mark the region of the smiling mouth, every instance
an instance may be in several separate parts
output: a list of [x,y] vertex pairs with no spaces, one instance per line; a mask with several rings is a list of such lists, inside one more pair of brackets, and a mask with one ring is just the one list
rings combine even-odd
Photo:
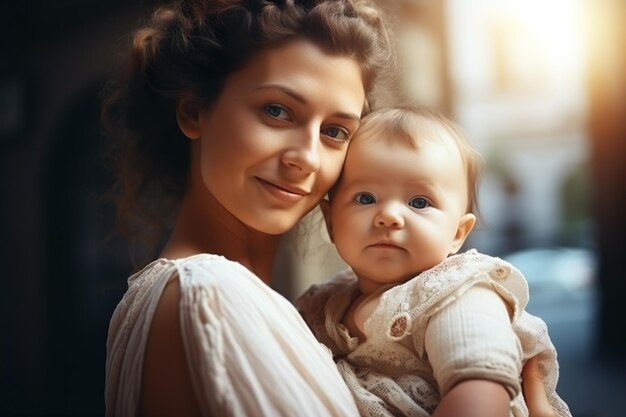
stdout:
[[310,194],[308,191],[295,187],[284,184],[278,184],[270,182],[258,177],[255,177],[264,188],[267,191],[274,197],[282,201],[291,202],[296,202]]

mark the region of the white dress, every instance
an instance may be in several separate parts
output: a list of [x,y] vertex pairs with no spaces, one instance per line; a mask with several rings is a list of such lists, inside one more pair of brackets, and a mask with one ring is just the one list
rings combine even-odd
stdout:
[[107,344],[106,381],[105,398],[107,416],[137,416],[142,384],[142,371],[149,328],[163,290],[170,280],[180,277],[180,315],[182,334],[193,384],[203,415],[221,416],[358,416],[358,411],[349,391],[338,371],[328,349],[318,342],[291,303],[270,288],[245,267],[220,256],[204,254],[176,260],[158,259],[128,279],[129,289],[117,307],[111,320]]
[[568,407],[555,392],[558,375],[556,352],[548,336],[546,323],[524,311],[528,298],[528,286],[520,272],[506,261],[471,251],[447,258],[444,262],[404,283],[381,288],[379,303],[364,323],[364,342],[351,336],[341,321],[352,301],[359,294],[356,278],[350,269],[325,283],[310,288],[296,303],[317,338],[331,349],[340,370],[354,396],[362,416],[430,416],[444,395],[458,382],[468,379],[486,379],[502,384],[512,397],[510,416],[518,417],[529,416],[521,392],[520,375],[522,363],[538,354],[550,403],[558,416],[571,417]]

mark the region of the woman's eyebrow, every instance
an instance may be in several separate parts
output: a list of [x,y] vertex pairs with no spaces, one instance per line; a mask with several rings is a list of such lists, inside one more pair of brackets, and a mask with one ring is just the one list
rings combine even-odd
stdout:
[[254,89],[256,90],[273,89],[277,89],[288,95],[297,101],[305,105],[307,102],[304,96],[289,88],[279,84],[265,84],[257,87]]
[[[254,90],[277,89],[281,91],[291,97],[295,100],[302,104],[307,104],[307,101],[304,96],[289,88],[279,84],[265,84],[254,88]],[[333,114],[336,117],[342,118],[350,120],[360,121],[362,116],[352,113],[338,112]]]

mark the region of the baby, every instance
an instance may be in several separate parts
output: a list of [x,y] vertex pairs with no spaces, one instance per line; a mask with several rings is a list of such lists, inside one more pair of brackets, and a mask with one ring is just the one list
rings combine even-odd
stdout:
[[325,283],[310,288],[298,301],[298,308],[319,340],[330,348],[363,416],[428,416],[432,415],[495,416],[528,416],[528,411],[521,391],[520,372],[527,359],[539,355],[549,400],[557,416],[571,416],[568,407],[555,392],[558,372],[555,349],[548,336],[545,322],[523,311],[529,299],[527,283],[519,271],[503,260],[478,253],[474,250],[456,255],[477,222],[477,188],[482,160],[455,124],[436,112],[416,107],[381,109],[366,117],[351,143],[341,177],[322,206],[330,238],[343,259],[351,268]]

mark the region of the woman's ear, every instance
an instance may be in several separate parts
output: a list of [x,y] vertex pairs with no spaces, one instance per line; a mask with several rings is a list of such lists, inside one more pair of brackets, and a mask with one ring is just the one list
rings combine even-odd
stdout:
[[455,254],[461,247],[472,230],[476,222],[476,216],[471,213],[467,213],[461,217],[455,236],[453,240],[451,249],[450,254]]
[[323,214],[327,229],[329,237],[331,242],[334,243],[331,220],[330,209],[330,204],[329,200],[325,199],[323,199],[319,204],[320,207]]
[[200,112],[200,106],[190,95],[179,100],[176,106],[176,116],[178,125],[183,134],[190,139],[198,139],[201,135]]

